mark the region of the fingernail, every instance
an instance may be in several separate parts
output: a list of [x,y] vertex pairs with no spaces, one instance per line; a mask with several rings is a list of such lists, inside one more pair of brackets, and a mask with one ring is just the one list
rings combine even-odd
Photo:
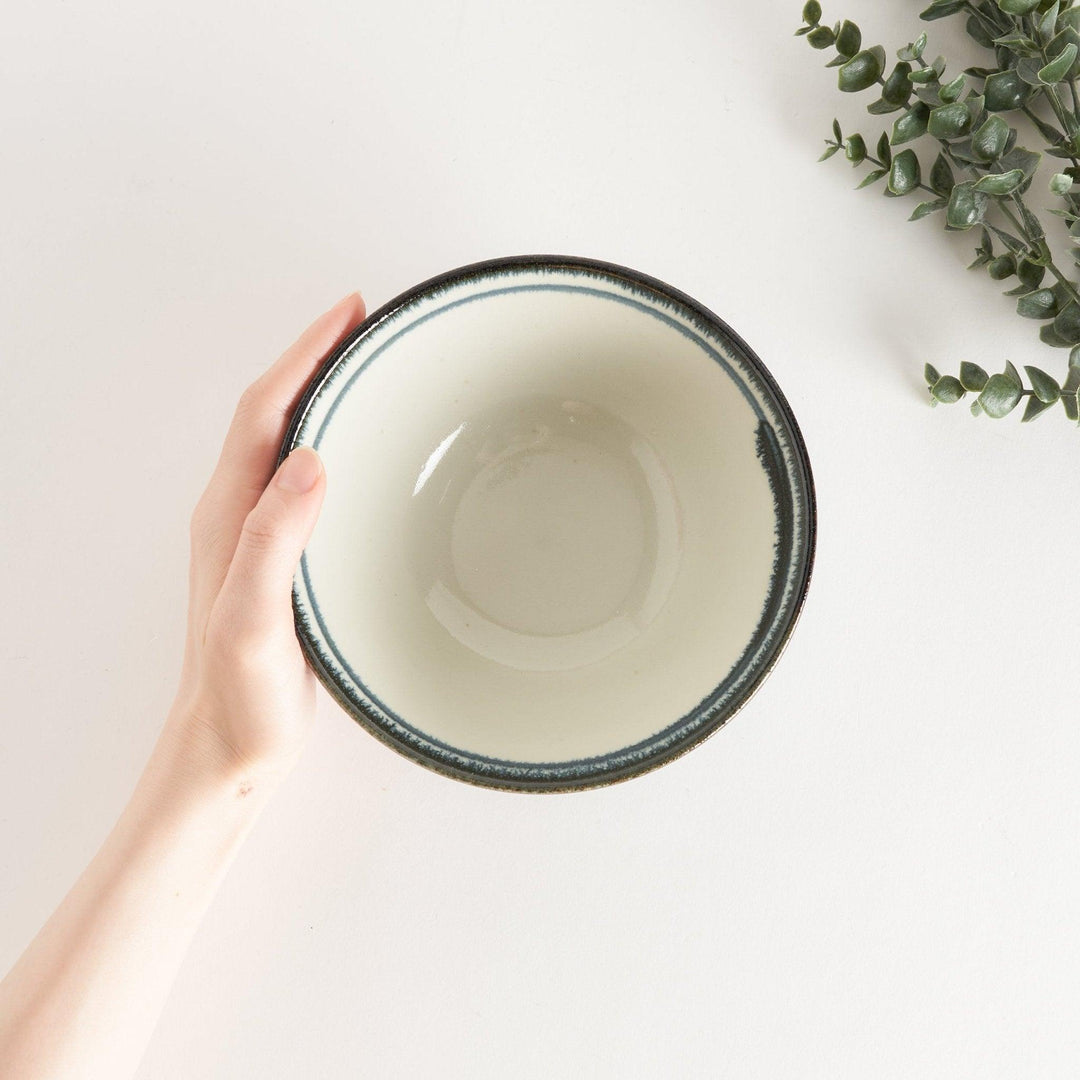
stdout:
[[276,479],[278,486],[289,493],[298,494],[306,493],[314,488],[322,471],[322,465],[318,453],[311,448],[302,446],[293,450],[283,463],[278,471]]
[[330,310],[335,311],[339,308],[353,302],[360,297],[360,292],[354,290],[339,300]]

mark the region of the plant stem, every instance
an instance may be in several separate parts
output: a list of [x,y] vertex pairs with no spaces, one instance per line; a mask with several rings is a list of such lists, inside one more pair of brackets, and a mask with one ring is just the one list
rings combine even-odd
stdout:
[[[1070,211],[1075,212],[1078,208],[1078,196],[1066,192],[1062,197]],[[1030,119],[1036,123],[1040,120],[1029,106],[1026,105],[1021,107],[1021,111]],[[1075,158],[1070,158],[1073,164],[1074,168],[1080,169],[1080,165]],[[1072,91],[1075,99],[1076,94],[1075,87],[1070,84],[1070,88]],[[1055,143],[1055,147],[1060,147],[1063,143]]]
[[[1056,264],[1044,238],[1033,236],[1023,221],[1019,219],[1003,201],[997,200],[997,206],[1032,250],[1037,251],[1043,264],[1062,286],[1073,301],[1080,305],[1080,295],[1073,283],[1069,281]],[[947,141],[939,140],[946,155],[953,164],[977,177],[988,175],[984,170],[955,158]],[[1014,194],[1012,198],[1016,204],[1029,214],[1031,213],[1019,194]]]
[[[1080,306],[1080,294],[1056,264],[1044,237],[1035,237],[1026,226],[1026,216],[1035,217],[1024,203],[1020,194],[1010,196],[1021,210],[1021,221],[1002,200],[996,200],[999,209],[1017,231],[1019,237],[1033,252],[1037,252],[1042,264],[1060,284],[1073,302]],[[1068,114],[1054,88],[1048,85],[1043,89],[1058,119],[1071,139],[1078,129],[1076,114]],[[990,174],[988,170],[981,169],[975,164],[961,161],[955,157],[947,139],[937,139],[943,152],[951,163],[958,169],[971,174],[977,179]],[[1021,19],[1005,27],[991,23],[971,2],[964,4],[992,36],[998,36],[1009,29],[1026,30]],[[942,198],[941,194],[920,181],[915,187],[931,194],[936,200]],[[864,159],[880,169],[889,168],[882,161],[867,154]],[[842,149],[843,143],[827,139],[826,144]],[[929,66],[921,56],[915,59],[923,70]],[[1076,102],[1076,89],[1071,79],[1070,88]],[[1037,28],[1033,26],[1030,33],[1037,41]],[[1075,167],[1080,168],[1080,163],[1074,158],[1069,158]],[[1040,49],[1044,62],[1049,62],[1044,49]],[[1025,106],[1023,111],[1031,118],[1031,110]],[[884,80],[879,75],[877,83],[884,86]]]
[[1046,267],[1064,288],[1073,302],[1080,306],[1080,297],[1075,286],[1065,277],[1056,265],[1053,260],[1045,240],[1039,240],[1038,246]]
[[[1078,128],[1076,117],[1065,108],[1054,85],[1044,85],[1042,90],[1056,116],[1064,129],[1066,134],[1070,140],[1077,134]],[[1076,160],[1074,157],[1070,159],[1076,164]]]
[[1069,89],[1073,104],[1073,115],[1080,115],[1080,100],[1078,97],[1076,83],[1074,78],[1069,78],[1068,83]]
[[[1063,104],[1054,85],[1048,84],[1041,88],[1070,141],[1075,137],[1080,127],[1077,122],[1076,112],[1069,112]],[[1040,41],[1038,29],[1035,19],[1031,18],[1030,32],[1032,40],[1039,42],[1039,52],[1043,65],[1048,64],[1051,58],[1047,54],[1046,50]],[[1078,164],[1076,158],[1070,158],[1074,166]],[[1074,90],[1073,98],[1075,110],[1076,98]]]
[[[1008,206],[1002,202],[998,204],[1002,212],[1014,225],[1033,250],[1037,251],[1043,265],[1057,280],[1068,294],[1071,300],[1080,306],[1080,297],[1074,284],[1068,280],[1056,264],[1044,237],[1034,237],[1022,222],[1016,218]],[[1018,194],[1013,194],[1012,198],[1016,204],[1029,214],[1031,213],[1023,202],[1022,197]]]

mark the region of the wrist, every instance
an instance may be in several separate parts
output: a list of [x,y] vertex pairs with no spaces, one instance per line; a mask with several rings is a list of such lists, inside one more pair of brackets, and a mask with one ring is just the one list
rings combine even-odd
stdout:
[[240,754],[230,745],[217,726],[207,720],[202,713],[178,700],[171,709],[152,756],[151,764],[159,775],[173,785],[208,795],[228,797],[243,801],[261,802],[276,789],[291,769],[294,762],[270,758],[253,760]]

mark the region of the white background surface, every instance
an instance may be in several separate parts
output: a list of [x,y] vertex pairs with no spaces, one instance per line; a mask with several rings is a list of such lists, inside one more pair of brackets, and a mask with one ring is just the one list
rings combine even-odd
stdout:
[[[943,236],[936,221],[904,224],[911,205],[859,191],[844,160],[814,165],[833,113],[877,137],[863,97],[840,99],[822,56],[792,37],[800,4],[717,1],[383,4],[316,1],[306,4],[33,4],[11,9],[0,45],[4,483],[3,721],[0,750],[0,968],[7,969],[98,846],[130,792],[172,696],[182,647],[187,522],[239,393],[317,313],[355,286],[373,308],[425,276],[484,257],[545,250],[605,258],[649,272],[695,295],[746,335],[783,386],[803,427],[818,481],[820,532],[816,575],[802,621],[779,668],[732,725],[684,759],[632,783],[576,796],[532,797],[476,790],[411,766],[359,730],[326,699],[312,748],[242,851],[191,951],[139,1076],[144,1078],[327,1077],[1052,1077],[1073,1075],[1080,1048],[1080,925],[1077,920],[1080,797],[1075,665],[1078,434],[1057,409],[1032,426],[974,421],[964,408],[929,410],[919,381],[923,360],[1061,364],[982,276],[963,274],[971,241]],[[842,11],[892,50],[919,32],[913,5],[851,0]],[[933,24],[930,54],[958,39],[959,26]]]

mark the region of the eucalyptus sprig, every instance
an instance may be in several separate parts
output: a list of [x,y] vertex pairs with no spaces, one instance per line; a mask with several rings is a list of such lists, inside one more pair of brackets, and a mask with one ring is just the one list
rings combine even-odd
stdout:
[[1027,389],[1014,365],[1007,361],[1003,373],[990,375],[979,365],[968,362],[961,363],[959,377],[941,374],[929,363],[925,365],[924,376],[930,389],[931,405],[956,403],[970,393],[977,394],[970,407],[973,415],[984,414],[995,419],[1009,415],[1026,397],[1027,403],[1022,418],[1025,422],[1034,419],[1060,401],[1067,417],[1074,422],[1080,422],[1080,367],[1070,365],[1065,383],[1061,385],[1051,376],[1035,366],[1025,365],[1031,386]]
[[[1037,367],[1025,366],[1031,386],[1027,389],[1011,363],[1000,374],[988,375],[979,365],[963,363],[959,377],[941,375],[928,363],[925,372],[932,404],[957,402],[968,393],[978,394],[971,411],[999,419],[1027,398],[1023,421],[1030,421],[1060,401],[1067,417],[1079,423],[1077,391],[1080,387],[1080,284],[1055,261],[1042,220],[1030,204],[1032,181],[1043,154],[1018,146],[1018,130],[1004,117],[1024,115],[1044,142],[1043,152],[1064,162],[1048,184],[1055,203],[1047,212],[1062,219],[1069,240],[1080,245],[1080,33],[1080,7],[1072,0],[934,0],[919,16],[927,22],[955,14],[966,15],[966,33],[992,53],[992,64],[966,68],[953,76],[943,55],[926,61],[927,33],[897,51],[891,71],[882,45],[864,46],[861,29],[848,19],[824,26],[819,0],[807,0],[799,34],[815,49],[836,51],[827,66],[837,68],[838,88],[847,94],[877,88],[878,97],[866,107],[871,115],[899,114],[875,142],[873,154],[861,133],[845,136],[835,119],[821,161],[841,151],[853,166],[872,165],[858,188],[881,184],[886,197],[922,196],[909,217],[914,221],[940,213],[946,231],[981,230],[973,268],[984,268],[993,281],[1016,281],[1005,295],[1015,296],[1018,315],[1042,322],[1039,338],[1048,346],[1071,349],[1067,376],[1062,384]],[[911,143],[933,144],[936,153],[928,170]],[[1073,260],[1080,264],[1080,246],[1072,247]]]

